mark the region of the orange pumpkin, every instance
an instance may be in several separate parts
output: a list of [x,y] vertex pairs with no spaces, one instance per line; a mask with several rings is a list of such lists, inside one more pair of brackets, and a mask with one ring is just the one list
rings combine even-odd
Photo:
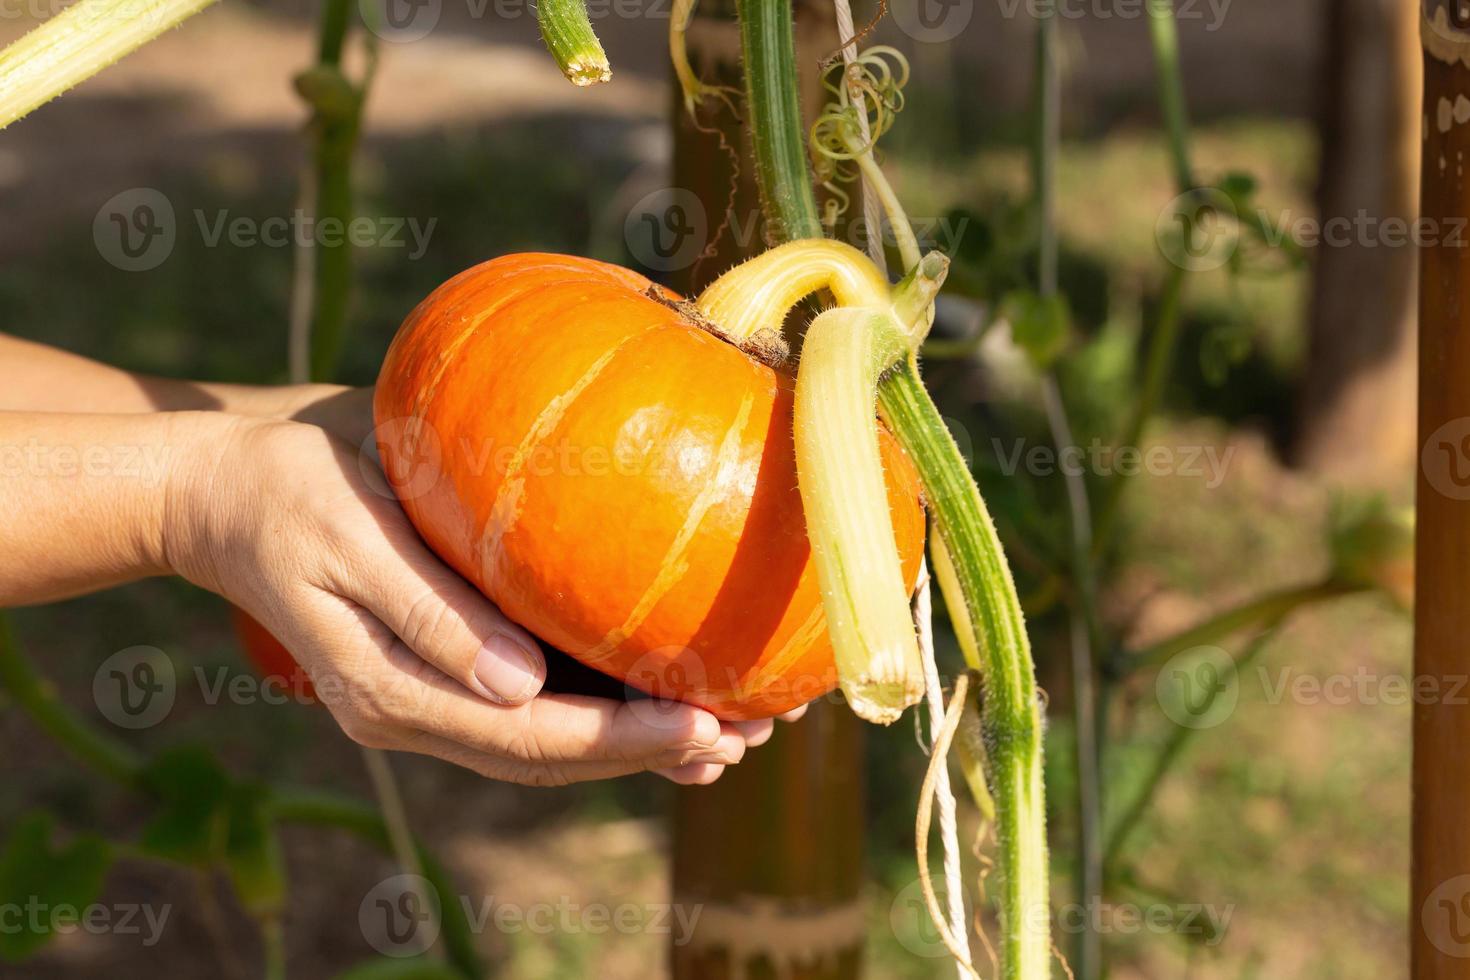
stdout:
[[[728,720],[769,717],[830,692],[838,683],[797,487],[792,428],[793,380],[696,324],[675,296],[629,270],[577,257],[522,253],[484,263],[443,284],[408,316],[386,356],[374,395],[378,445],[388,478],[412,522],[433,549],[517,622],[570,655],[647,693],[697,704]],[[924,523],[914,466],[885,430],[881,439],[896,541],[910,585],[922,555]]]
[[235,632],[249,661],[253,664],[262,680],[283,686],[304,701],[315,701],[315,691],[310,678],[280,641],[264,626],[238,607],[232,607],[232,619]]

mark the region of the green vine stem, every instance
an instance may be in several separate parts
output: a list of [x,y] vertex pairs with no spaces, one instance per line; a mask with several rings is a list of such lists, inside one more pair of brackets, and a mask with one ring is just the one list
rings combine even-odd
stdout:
[[919,469],[941,544],[952,562],[957,593],[938,577],[948,608],[962,609],[974,632],[973,643],[961,647],[979,653],[978,668],[985,683],[981,721],[996,815],[1000,853],[1003,976],[1011,980],[1031,980],[1050,976],[1050,938],[1044,923],[1049,912],[1044,790],[1042,779],[1042,725],[1030,647],[1015,587],[992,521],[961,454],[922,383],[912,357],[896,366],[879,387],[879,407]]
[[4,128],[210,5],[214,0],[83,0],[52,17],[0,51],[0,128]]
[[[1076,800],[1078,826],[1075,883],[1079,905],[1087,910],[1102,900],[1103,881],[1101,739],[1098,723],[1098,685],[1093,643],[1098,631],[1091,503],[1084,475],[1068,467],[1063,473],[1068,505],[1070,544],[1069,563],[1073,586],[1068,609],[1074,740],[1077,777]],[[1033,152],[1033,182],[1039,220],[1038,293],[1046,301],[1058,295],[1059,242],[1056,215],[1056,168],[1061,136],[1061,72],[1056,43],[1056,13],[1048,10],[1037,17],[1035,102],[1038,125]],[[1046,366],[1041,377],[1041,395],[1052,441],[1060,453],[1075,445],[1073,430],[1054,364]],[[1088,915],[1077,937],[1076,973],[1079,980],[1095,980],[1103,968],[1100,938]]]
[[[1177,724],[1150,767],[1140,790],[1118,820],[1109,836],[1104,853],[1105,875],[1110,879],[1116,876],[1119,862],[1129,839],[1153,801],[1159,788],[1188,744],[1201,729],[1183,725]],[[1258,657],[1288,614],[1290,609],[1282,609],[1269,616],[1261,626],[1261,632],[1250,641],[1246,649],[1235,661],[1237,674]],[[1207,713],[1225,688],[1219,684],[1207,687],[1203,705],[1197,709],[1200,714]]]
[[51,684],[40,676],[15,642],[7,617],[0,615],[0,684],[43,731],[80,761],[117,782],[135,788],[140,788],[143,759],[130,748],[90,726],[60,700]]
[[[1190,149],[1190,137],[1173,0],[1148,0],[1147,10],[1156,68],[1158,92],[1170,149],[1176,193],[1183,195],[1196,187]],[[1180,331],[1186,270],[1177,264],[1170,269],[1159,300],[1139,392],[1120,446],[1137,447],[1162,395],[1162,389],[1172,367]],[[1093,545],[1094,556],[1103,556],[1115,532],[1127,479],[1119,476],[1110,483],[1098,518]]]
[[[290,787],[277,787],[272,790],[268,804],[273,817],[282,822],[300,826],[330,828],[350,833],[390,854],[393,850],[392,833],[379,810],[368,804],[334,794]],[[416,863],[422,876],[437,893],[441,936],[451,964],[465,977],[477,980],[486,974],[476,946],[476,938],[464,905],[457,897],[453,883],[444,867],[427,847],[415,839]]]
[[366,35],[368,58],[363,80],[355,85],[342,72],[341,63],[353,7],[351,0],[325,0],[321,9],[317,64],[295,78],[296,90],[313,110],[310,128],[313,137],[311,173],[302,197],[310,204],[317,227],[328,226],[343,230],[330,241],[319,238],[310,245],[307,266],[313,270],[310,294],[311,324],[310,369],[312,378],[332,378],[344,344],[353,277],[353,245],[345,231],[353,220],[352,163],[358,143],[363,106],[376,66],[376,51],[371,35]]
[[[1042,727],[1029,642],[1014,585],[991,520],[963,458],[921,381],[913,355],[899,362],[879,383],[879,407],[919,470],[941,545],[952,560],[955,589],[943,590],[950,609],[961,607],[975,634],[964,648],[974,652],[986,691],[981,724],[985,736],[1000,851],[1003,976],[1009,980],[1042,980],[1050,976],[1049,888],[1042,775]],[[756,165],[770,224],[784,237],[820,237],[821,223],[802,149],[802,127],[797,100],[790,0],[736,0],[745,57],[747,111],[756,150]]]
[[795,53],[794,24],[791,0],[735,0],[740,29],[746,92],[747,120],[752,139],[756,174],[768,226],[767,239],[772,242],[822,238],[823,230],[805,157]]
[[566,78],[580,88],[608,81],[612,74],[608,58],[592,27],[584,0],[539,0],[535,8],[544,43]]
[[1283,589],[1249,601],[1224,611],[1199,624],[1137,652],[1121,654],[1107,666],[1108,674],[1116,679],[1138,670],[1159,665],[1178,653],[1197,647],[1216,644],[1240,630],[1280,620],[1304,605],[1374,591],[1371,585],[1348,584],[1329,579],[1320,582]]
[[1189,150],[1189,130],[1179,50],[1178,32],[1173,0],[1147,0],[1151,39],[1156,65],[1158,95],[1169,139],[1177,191],[1182,194],[1196,185]]
[[[121,785],[144,795],[148,792],[142,778],[146,759],[91,725],[59,700],[48,682],[41,677],[15,641],[6,616],[0,614],[0,685],[39,728],[88,768]],[[332,793],[281,786],[269,786],[267,804],[273,818],[292,824],[329,827],[349,832],[391,853],[392,837],[383,816],[371,805]],[[413,844],[422,873],[439,894],[444,938],[452,963],[468,978],[478,978],[484,974],[463,905],[454,900],[453,886],[441,864],[419,841]],[[118,846],[125,856],[152,861],[161,860],[126,843]]]

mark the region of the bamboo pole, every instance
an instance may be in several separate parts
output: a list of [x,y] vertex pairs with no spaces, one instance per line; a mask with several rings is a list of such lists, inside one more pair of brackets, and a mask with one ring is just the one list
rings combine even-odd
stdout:
[[[1424,0],[1425,99],[1421,229],[1428,231],[1421,248],[1419,392],[1419,444],[1421,455],[1417,487],[1415,689],[1451,693],[1470,670],[1470,597],[1470,331],[1470,244],[1463,226],[1470,207],[1465,167],[1470,148],[1470,22],[1456,14],[1452,0]],[[1470,742],[1470,708],[1461,697],[1416,697],[1414,720],[1411,922],[1412,980],[1462,980],[1470,975]]]
[[[704,980],[767,976],[805,980],[843,980],[859,976],[865,927],[862,901],[864,808],[862,725],[844,705],[822,700],[797,724],[779,724],[771,742],[753,751],[712,786],[679,788],[673,810],[673,889],[676,902],[702,906],[692,937],[669,947],[674,980]],[[673,273],[676,287],[691,296],[721,272],[764,247],[760,200],[746,136],[730,109],[715,96],[704,99],[697,110],[700,130],[690,116],[676,87],[672,107],[675,131],[672,186],[691,192],[704,208],[703,233],[717,244],[710,254]],[[690,63],[703,82],[740,88],[740,41],[732,3],[703,0],[686,34]],[[837,47],[820,11],[803,12],[798,5],[798,40],[806,67]],[[813,77],[802,77],[803,104],[814,112],[822,94]],[[740,174],[734,175],[729,149],[738,154]]]

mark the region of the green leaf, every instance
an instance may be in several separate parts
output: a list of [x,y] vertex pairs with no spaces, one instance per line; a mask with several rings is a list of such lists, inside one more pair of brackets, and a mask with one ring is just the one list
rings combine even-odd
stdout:
[[446,964],[423,958],[416,957],[404,959],[382,959],[367,961],[337,975],[336,980],[465,980],[463,975]]
[[165,751],[144,767],[143,782],[161,808],[144,830],[141,843],[145,850],[161,857],[195,865],[207,864],[222,854],[227,826],[227,805],[231,788],[230,778],[211,753],[202,747],[186,746]]
[[24,816],[13,829],[0,856],[0,904],[22,910],[18,921],[7,921],[0,931],[0,959],[15,961],[27,957],[44,945],[55,931],[97,900],[113,854],[105,841],[93,835],[79,835],[68,846],[52,847],[52,816],[41,811]]
[[1013,341],[1026,351],[1034,365],[1040,370],[1047,370],[1065,350],[1071,330],[1071,315],[1066,299],[1060,295],[1044,297],[1032,292],[1018,291],[1007,294],[1003,306],[1006,317],[1011,324]]
[[1236,171],[1228,173],[1222,177],[1218,184],[1218,188],[1238,209],[1248,205],[1258,189],[1258,182],[1254,176],[1245,172]]
[[262,785],[236,785],[228,802],[228,826],[225,849],[225,865],[235,890],[245,910],[258,918],[279,914],[284,908],[287,890],[286,870],[277,834],[268,814],[268,791]]

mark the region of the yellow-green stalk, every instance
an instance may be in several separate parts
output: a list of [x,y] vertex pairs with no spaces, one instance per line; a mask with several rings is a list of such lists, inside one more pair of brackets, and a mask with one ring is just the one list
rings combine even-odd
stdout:
[[789,312],[806,296],[825,288],[843,304],[818,316],[806,330],[796,384],[794,429],[799,486],[842,688],[853,711],[869,721],[888,724],[924,696],[923,669],[893,530],[879,447],[876,413],[877,384],[884,371],[912,354],[916,330],[947,272],[948,260],[937,254],[929,256],[908,279],[892,290],[872,263],[854,247],[814,238],[777,247],[729,271],[701,295],[695,306],[715,330],[741,346],[760,346],[764,335],[776,334]]
[[875,405],[878,376],[907,351],[907,335],[889,312],[872,308],[838,307],[816,317],[805,332],[796,388],[794,426],[799,489],[842,689],[852,710],[867,720],[888,725],[924,695],[922,663],[895,541],[879,448]]
[[611,68],[606,55],[593,29],[583,0],[539,0],[535,7],[544,42],[566,78],[574,84],[583,87],[607,81],[611,78]]
[[215,0],[83,0],[51,18],[0,51],[0,128],[6,127],[211,4]]

